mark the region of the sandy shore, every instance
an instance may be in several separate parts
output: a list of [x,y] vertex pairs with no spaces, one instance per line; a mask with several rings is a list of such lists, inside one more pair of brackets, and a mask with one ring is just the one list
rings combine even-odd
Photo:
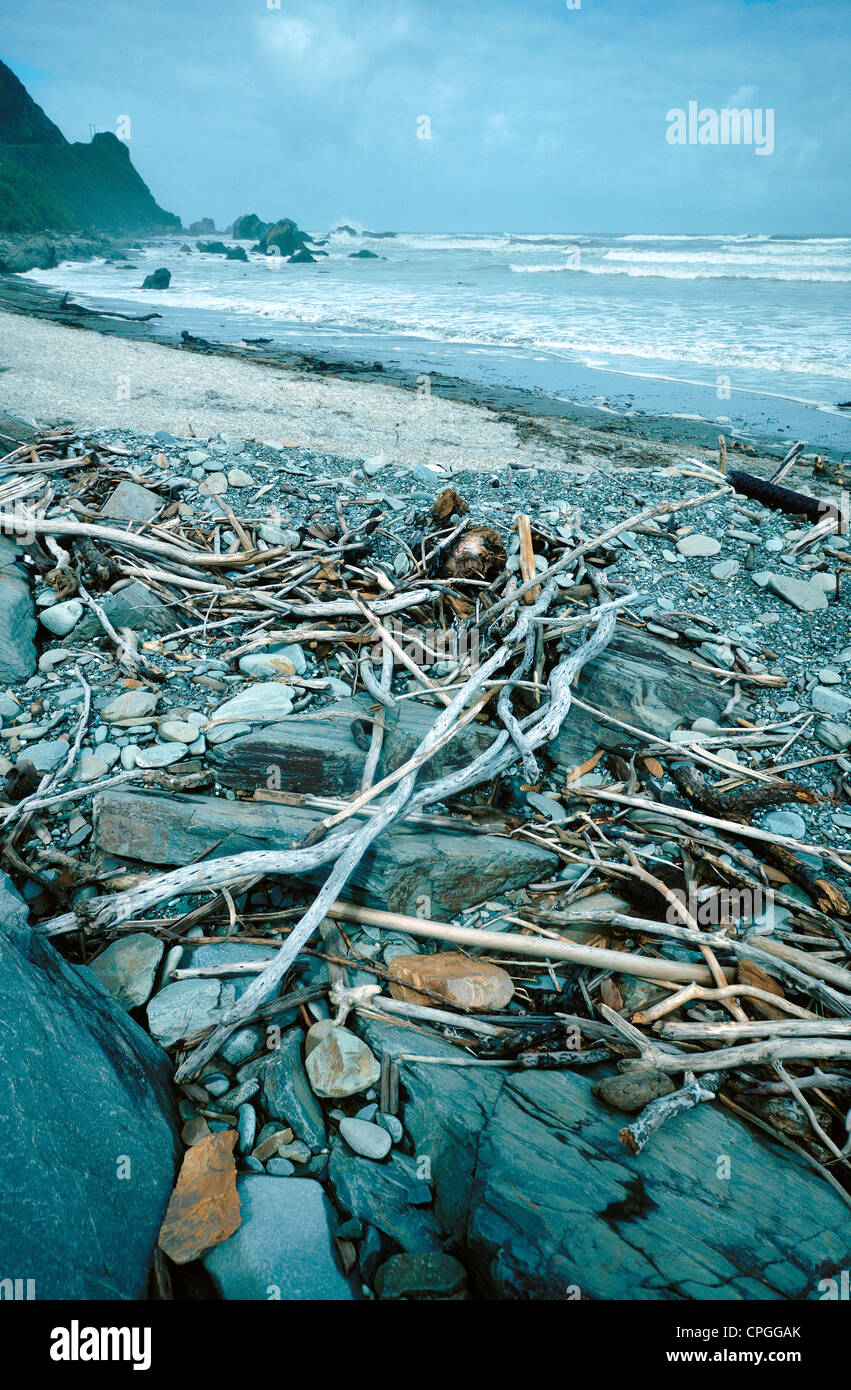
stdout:
[[0,406],[5,412],[45,426],[69,422],[81,427],[124,427],[148,433],[162,429],[179,436],[207,437],[219,432],[281,444],[284,440],[347,456],[383,454],[401,465],[428,464],[485,469],[498,466],[546,464],[551,452],[544,441],[520,438],[513,423],[500,421],[494,413],[470,404],[450,401],[370,380],[350,381],[266,367],[239,360],[180,351],[165,346],[83,331],[0,312]]

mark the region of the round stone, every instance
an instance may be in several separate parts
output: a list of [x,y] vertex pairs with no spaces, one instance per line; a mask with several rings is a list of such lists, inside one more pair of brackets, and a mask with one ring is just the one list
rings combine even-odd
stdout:
[[84,606],[79,600],[71,599],[64,602],[57,603],[40,613],[40,621],[52,634],[58,637],[63,637],[69,634],[83,616]]
[[340,1132],[345,1141],[354,1152],[368,1159],[381,1160],[389,1153],[392,1142],[391,1134],[382,1126],[365,1121],[351,1118],[340,1121]]
[[717,554],[721,549],[721,542],[715,538],[701,533],[694,533],[680,539],[677,543],[677,551],[686,558],[711,556]]
[[783,810],[772,811],[765,817],[764,828],[775,834],[800,840],[806,833],[806,824],[803,818],[796,812]]

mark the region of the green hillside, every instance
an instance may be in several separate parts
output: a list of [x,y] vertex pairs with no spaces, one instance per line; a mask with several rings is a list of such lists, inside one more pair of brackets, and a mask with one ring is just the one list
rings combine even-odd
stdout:
[[0,62],[0,232],[34,232],[46,230],[90,230],[136,233],[180,227],[180,219],[160,208],[132,163],[127,146],[112,133],[97,133],[89,144],[68,142],[6,65]]

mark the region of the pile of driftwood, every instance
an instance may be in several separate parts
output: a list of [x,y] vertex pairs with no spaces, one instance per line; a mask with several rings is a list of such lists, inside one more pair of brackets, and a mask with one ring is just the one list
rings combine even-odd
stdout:
[[[613,642],[647,629],[635,612],[637,595],[605,580],[617,534],[651,532],[656,515],[686,513],[733,490],[723,472],[695,467],[693,496],[663,500],[595,535],[559,536],[522,515],[517,519],[519,575],[505,569],[507,535],[475,523],[462,497],[446,489],[403,543],[410,563],[400,578],[375,547],[393,524],[379,507],[351,523],[338,488],[330,488],[326,520],[303,527],[298,544],[261,545],[262,494],[283,485],[278,477],[250,499],[249,514],[238,516],[223,499],[221,518],[192,513],[120,448],[55,432],[0,459],[0,525],[61,598],[77,597],[98,620],[100,645],[131,688],[166,687],[181,640],[225,638],[228,662],[282,640],[336,655],[352,686],[372,701],[360,789],[341,799],[307,788],[281,798],[327,813],[296,846],[232,854],[140,876],[118,892],[104,878],[100,895],[44,918],[38,929],[87,953],[140,926],[177,943],[190,926],[230,924],[232,936],[278,947],[272,963],[238,967],[257,976],[215,1029],[178,1047],[176,1081],[188,1087],[233,1031],[328,993],[321,987],[295,991],[288,981],[298,955],[318,949],[333,965],[330,998],[339,1016],[406,1017],[411,1028],[437,1029],[462,1043],[456,1065],[563,1068],[618,1059],[625,1074],[644,1077],[652,1097],[620,1136],[637,1153],[666,1118],[716,1099],[807,1155],[834,1185],[846,1189],[851,1145],[846,1133],[851,1068],[851,854],[771,834],[750,823],[754,810],[815,795],[788,779],[784,757],[801,725],[759,727],[740,716],[736,728],[687,748],[574,695],[575,681]],[[527,885],[523,909],[496,930],[363,907],[346,899],[347,884],[378,838],[402,821],[476,834],[483,822],[545,849],[576,873]],[[441,1000],[405,1008],[381,991],[388,972],[352,954],[342,928],[350,922],[388,929],[498,960],[521,984],[512,1009],[482,1016]],[[87,697],[63,767],[0,807],[7,865],[38,882],[37,848],[27,859],[20,834],[49,821],[51,811],[129,782],[181,790],[215,784],[210,767],[189,765],[181,772],[123,771],[84,787],[70,780],[91,712],[91,692],[79,672]],[[564,815],[501,806],[493,790],[510,774],[552,797],[552,753],[579,712],[592,715],[599,745],[555,790]],[[103,597],[120,580],[138,581],[181,618],[181,626],[152,641],[110,623]],[[436,712],[414,750],[389,773],[379,776],[386,713],[408,696],[393,685],[402,674]],[[466,637],[450,676],[434,677],[387,621],[399,613],[413,632],[453,631]],[[144,523],[104,522],[99,510],[116,482],[129,477],[163,497],[156,515]],[[302,907],[249,912],[242,896],[258,884],[298,878],[327,871]],[[759,671],[717,669],[703,661],[699,677],[718,686],[723,710],[734,711],[743,685],[779,682]],[[475,721],[493,736],[471,761],[436,776],[434,757]],[[793,915],[785,924],[756,931],[739,904],[762,894]],[[780,744],[774,767],[728,766],[719,750]],[[665,839],[665,854],[647,853],[641,813]],[[551,993],[521,990],[529,970],[550,972]],[[322,694],[323,681],[286,677],[308,703]],[[673,618],[660,639],[681,656],[686,637]],[[376,986],[349,988],[345,971],[355,966],[375,975]],[[191,894],[199,900],[193,911],[168,918],[168,904]],[[597,766],[612,774],[606,785],[582,786],[579,778]],[[623,982],[645,982],[645,995],[632,1003]],[[393,1077],[382,1079],[384,1109],[392,1105]],[[98,881],[90,863],[75,881]],[[603,889],[617,901],[600,907]]]

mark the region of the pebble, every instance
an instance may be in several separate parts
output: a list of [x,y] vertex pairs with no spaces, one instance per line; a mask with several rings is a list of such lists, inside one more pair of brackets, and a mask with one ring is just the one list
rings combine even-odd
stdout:
[[467,1286],[467,1274],[460,1262],[452,1256],[439,1252],[417,1252],[394,1255],[378,1268],[375,1278],[375,1291],[381,1301],[455,1299],[464,1296]]
[[842,682],[842,674],[830,667],[823,667],[818,670],[817,675],[819,681],[822,685],[827,686],[838,684]]
[[721,542],[715,538],[701,533],[694,533],[680,539],[677,543],[677,551],[686,558],[711,556],[717,554],[721,549]]
[[117,723],[122,721],[143,719],[154,712],[159,702],[159,696],[155,693],[142,690],[134,690],[121,695],[109,701],[101,711],[101,716],[108,723]]
[[366,1091],[379,1081],[381,1070],[380,1065],[368,1046],[346,1028],[336,1026],[328,1020],[321,1020],[312,1026],[307,1035],[305,1043],[306,1056],[305,1065],[311,1087],[316,1095],[325,1099],[343,1098]]
[[375,1118],[375,1123],[387,1131],[391,1139],[392,1143],[398,1143],[402,1140],[404,1133],[403,1125],[396,1115],[385,1112],[379,1112]]
[[778,835],[798,839],[804,838],[806,832],[806,824],[803,818],[796,812],[786,810],[770,811],[764,818],[764,828]]
[[199,483],[198,492],[203,496],[210,496],[212,497],[224,495],[228,489],[228,483],[227,478],[223,473],[217,472],[212,472],[207,474],[203,482]]
[[152,992],[157,969],[164,951],[164,944],[150,933],[138,932],[119,938],[89,963],[88,967],[111,996],[125,1009],[130,1010],[146,1003]]
[[297,644],[276,644],[261,651],[250,653],[241,658],[239,662],[239,670],[247,676],[266,679],[283,676],[302,675],[307,671],[307,661],[301,646]]
[[[510,975],[501,967],[482,960],[475,960],[457,952],[436,952],[431,954],[396,957],[389,966],[391,997],[409,1002],[434,1006],[433,994],[438,994],[454,1004],[477,1010],[493,1011],[505,1008],[513,996],[514,986]],[[424,989],[430,990],[431,996],[418,992]]]
[[711,567],[711,573],[714,578],[721,581],[726,581],[732,579],[739,573],[740,567],[739,561],[734,559],[729,559],[717,563]]
[[182,720],[174,719],[165,719],[160,722],[158,729],[158,736],[162,741],[190,744],[195,741],[197,734],[197,726]]
[[225,743],[240,735],[251,732],[251,724],[234,722],[211,727],[206,730],[205,736],[207,743],[214,746]]
[[244,470],[239,468],[234,468],[229,471],[227,475],[227,482],[229,486],[239,488],[249,487],[253,485],[253,480],[250,474]]
[[216,1097],[224,1095],[231,1087],[231,1082],[229,1078],[221,1073],[216,1073],[202,1077],[202,1084],[211,1096]]
[[273,523],[262,523],[258,529],[259,538],[271,546],[278,548],[292,549],[298,547],[300,540],[299,531],[283,528]]
[[135,755],[135,767],[151,769],[166,767],[182,759],[188,751],[188,747],[185,743],[177,742],[169,742],[142,749],[137,749]]
[[75,779],[83,783],[93,782],[104,776],[109,771],[109,766],[105,759],[97,753],[91,752],[83,752],[79,760]]
[[392,1143],[391,1135],[384,1127],[355,1118],[348,1118],[340,1121],[340,1133],[352,1150],[363,1157],[375,1160],[381,1160],[389,1153]]
[[277,1177],[292,1177],[296,1172],[295,1165],[288,1159],[278,1156],[270,1159],[266,1165],[266,1171],[269,1175]]
[[247,1154],[254,1144],[257,1122],[256,1112],[250,1103],[246,1102],[240,1105],[237,1113],[238,1149],[241,1154]]

